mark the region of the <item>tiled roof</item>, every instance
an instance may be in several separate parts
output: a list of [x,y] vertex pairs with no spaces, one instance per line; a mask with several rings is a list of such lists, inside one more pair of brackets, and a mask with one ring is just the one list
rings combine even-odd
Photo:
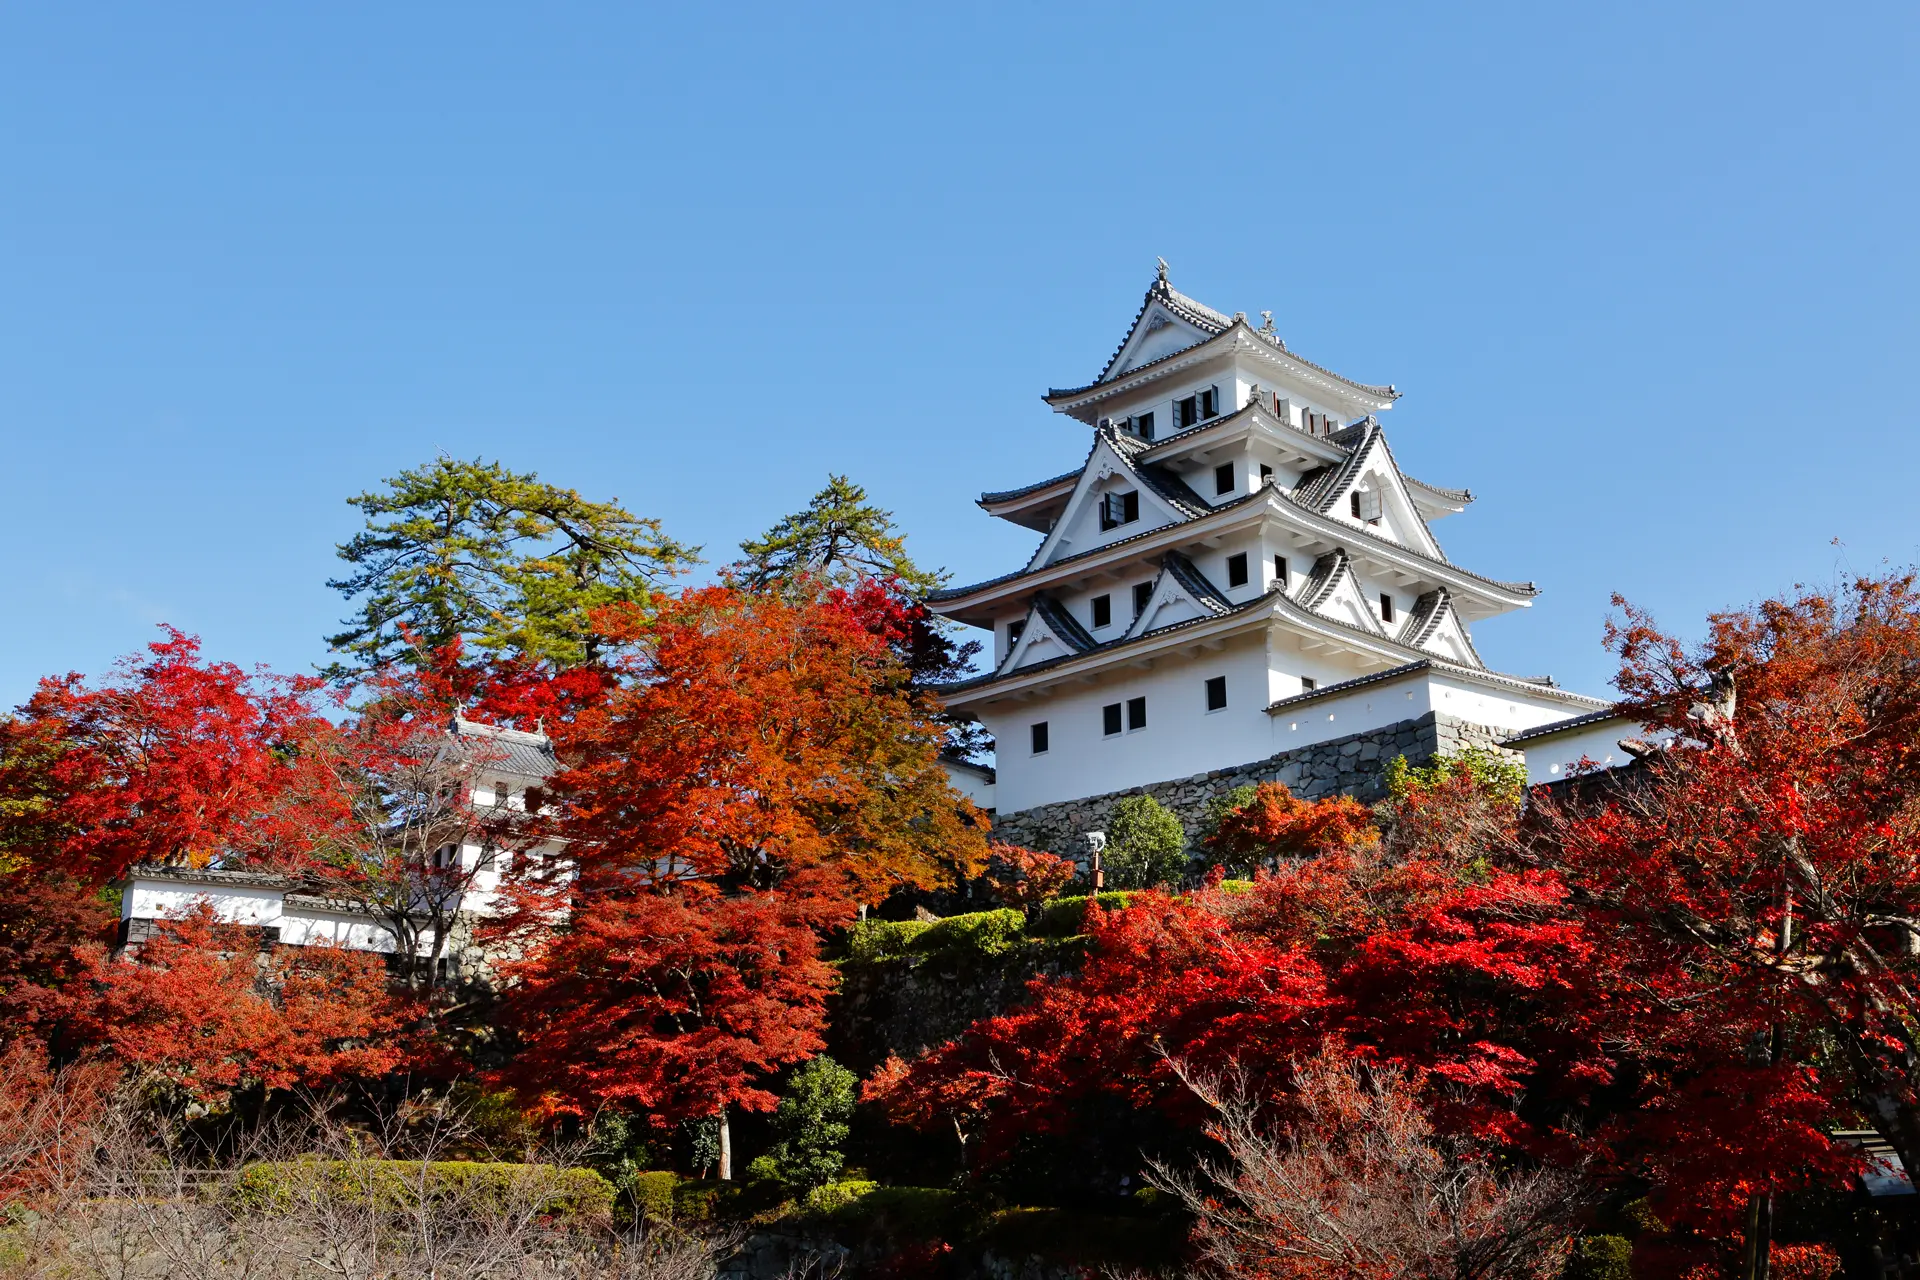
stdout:
[[1525,742],[1614,720],[1628,720],[1615,708],[1608,708],[1530,729],[1503,740],[1499,745],[1509,747]]
[[1333,592],[1350,566],[1349,558],[1343,549],[1337,548],[1317,558],[1296,598],[1301,607],[1317,610]]
[[1443,499],[1461,505],[1469,504],[1475,500],[1470,490],[1447,488],[1419,480],[1402,472],[1402,477],[1410,486],[1423,489]]
[[1318,688],[1277,700],[1266,707],[1269,713],[1289,707],[1347,693],[1355,689],[1431,668],[1436,664],[1430,659],[1421,659],[1412,662]]
[[[1270,714],[1296,706],[1351,692],[1359,688],[1430,669],[1437,673],[1499,688],[1538,693],[1550,692],[1562,699],[1592,702],[1597,700],[1561,689],[1549,680],[1543,681],[1466,668],[1434,658],[1421,658],[1408,663],[1280,699],[1269,705],[1267,710]],[[1579,719],[1604,718],[1611,712],[1601,712]],[[1500,745],[1507,745],[1514,740],[1510,739]]]
[[[1409,617],[1403,642],[1417,648],[1424,648],[1427,642],[1439,628],[1448,612],[1453,611],[1450,593],[1442,586],[1418,596]],[[1463,622],[1460,629],[1469,653],[1479,666],[1486,666],[1472,643],[1471,636]]]
[[1318,468],[1302,475],[1289,496],[1295,503],[1319,514],[1326,514],[1360,468],[1364,465],[1367,449],[1379,427],[1370,418],[1325,438],[1349,450],[1347,458],[1336,466]]
[[1430,667],[1440,672],[1500,688],[1537,693],[1551,693],[1560,699],[1591,704],[1598,700],[1560,689],[1549,677],[1529,678],[1464,667],[1421,653],[1402,643],[1303,608],[1275,587],[1247,601],[1232,605],[1224,615],[1208,614],[1136,635],[1098,644],[1084,652],[1064,655],[1005,673],[994,672],[936,687],[936,692],[947,694],[964,692],[1018,677],[1023,677],[1092,655],[1125,647],[1266,606],[1277,606],[1281,612],[1295,616],[1298,621],[1346,630],[1377,648],[1403,651],[1412,660],[1407,664],[1276,702],[1269,710]]
[[156,880],[175,883],[273,888],[289,888],[300,882],[283,874],[212,867],[199,868],[156,864],[140,864],[129,867],[125,880]]
[[[934,686],[936,692],[946,694],[969,690],[1007,679],[1026,676],[1095,653],[1113,650],[1212,621],[1226,615],[1209,612],[1199,617],[1187,619],[1134,636],[1125,636],[1094,645],[1086,651],[1062,655],[1006,672],[991,672],[964,680]],[[1246,612],[1269,601],[1272,591],[1228,608],[1227,614]]]
[[[1023,568],[989,579],[959,587],[942,589],[926,597],[931,604],[959,598],[1069,563],[1108,552],[1118,547],[1180,527],[1163,525],[1074,554],[1037,568]],[[1509,593],[1527,596],[1539,595],[1539,589],[1531,582],[1517,582],[1494,579],[1404,545],[1381,538],[1365,529],[1342,525],[1341,536],[1367,540]],[[1258,487],[1246,494],[1202,512],[1203,516],[1217,515],[1266,496],[1269,487]],[[1280,498],[1317,516],[1322,514],[1295,500],[1283,490],[1273,487],[1270,491]]]
[[1074,396],[1094,389],[1115,377],[1114,368],[1150,307],[1157,303],[1210,336],[1202,342],[1126,371],[1132,374],[1174,358],[1220,335],[1238,324],[1252,335],[1299,364],[1376,398],[1396,399],[1400,396],[1395,388],[1360,383],[1309,361],[1288,349],[1278,335],[1255,330],[1242,319],[1232,319],[1173,289],[1163,271],[1147,292],[1125,336],[1094,382],[1078,388],[1049,390],[1046,400]]
[[1162,559],[1163,569],[1203,608],[1219,617],[1233,611],[1234,604],[1210,582],[1190,559],[1181,553],[1169,551]]
[[1083,473],[1084,466],[1051,478],[1012,490],[982,493],[977,501],[978,505],[984,506],[1012,500],[1038,492],[1066,481],[1075,480]]
[[1049,593],[1040,593],[1033,600],[1033,610],[1064,643],[1083,653],[1097,646],[1097,642],[1062,603]]
[[456,717],[453,727],[453,737],[471,742],[482,768],[526,778],[546,778],[559,771],[560,767],[554,755],[551,739],[543,733],[509,729]]

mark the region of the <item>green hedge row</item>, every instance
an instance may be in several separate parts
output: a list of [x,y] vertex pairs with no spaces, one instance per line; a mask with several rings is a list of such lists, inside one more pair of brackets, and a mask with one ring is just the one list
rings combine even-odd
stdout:
[[[849,929],[849,957],[864,962],[915,955],[961,957],[991,957],[1005,952],[1026,938],[1066,938],[1083,932],[1089,896],[1064,897],[1042,905],[1030,921],[1019,909],[1001,909],[953,916],[935,921],[862,921]],[[1114,910],[1126,907],[1134,895],[1129,892],[1106,892],[1097,896],[1102,909]]]
[[417,1207],[423,1195],[430,1201],[479,1206],[537,1205],[539,1212],[571,1217],[602,1218],[612,1214],[616,1189],[594,1170],[535,1164],[463,1161],[303,1160],[255,1163],[242,1169],[237,1188],[245,1204],[269,1212],[287,1207],[299,1199],[319,1195],[396,1212]]

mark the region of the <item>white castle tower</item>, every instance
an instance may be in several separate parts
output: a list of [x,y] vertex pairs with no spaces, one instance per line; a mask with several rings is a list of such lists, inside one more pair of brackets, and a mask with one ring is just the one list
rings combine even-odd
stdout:
[[1221,771],[1217,783],[1276,776],[1311,793],[1355,788],[1401,746],[1489,742],[1606,707],[1541,679],[1496,674],[1483,664],[1471,640],[1471,623],[1531,604],[1535,586],[1483,576],[1450,562],[1429,526],[1472,502],[1470,493],[1413,480],[1399,470],[1376,416],[1393,407],[1398,391],[1349,380],[1291,353],[1271,325],[1223,315],[1172,289],[1163,263],[1124,341],[1095,382],[1046,395],[1047,404],[1092,429],[1085,462],[1052,479],[980,497],[983,510],[1044,535],[1030,561],[1012,574],[936,593],[931,604],[940,614],[994,632],[992,672],[944,689],[949,708],[975,715],[997,739],[996,805],[1002,830],[1021,812]]

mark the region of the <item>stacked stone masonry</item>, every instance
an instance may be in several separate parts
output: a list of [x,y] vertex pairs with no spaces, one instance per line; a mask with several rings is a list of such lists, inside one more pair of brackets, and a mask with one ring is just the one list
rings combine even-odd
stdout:
[[1417,766],[1438,753],[1452,753],[1468,747],[1493,748],[1512,733],[1431,712],[1420,717],[1279,754],[1253,763],[1131,789],[994,816],[994,839],[1072,857],[1085,856],[1085,832],[1106,830],[1112,803],[1127,795],[1144,793],[1157,799],[1176,815],[1191,838],[1200,830],[1209,800],[1239,786],[1277,780],[1304,799],[1319,799],[1343,792],[1369,804],[1383,796],[1385,762],[1402,755]]

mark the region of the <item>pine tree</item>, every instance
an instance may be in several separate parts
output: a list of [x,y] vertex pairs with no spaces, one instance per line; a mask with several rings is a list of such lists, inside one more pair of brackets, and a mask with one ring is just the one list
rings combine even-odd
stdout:
[[1186,870],[1186,834],[1177,817],[1153,797],[1140,794],[1121,798],[1114,806],[1108,825],[1106,851],[1103,858],[1109,888],[1144,888],[1163,883],[1177,883]]
[[354,571],[327,584],[361,606],[328,643],[345,658],[326,673],[336,679],[414,659],[458,642],[479,654],[568,667],[598,659],[604,642],[592,624],[592,611],[612,604],[643,604],[670,578],[698,561],[698,549],[667,538],[658,521],[635,516],[614,502],[599,502],[493,463],[442,456],[426,466],[405,470],[378,489],[348,499],[367,516],[367,528],[338,549]]
[[816,494],[805,509],[781,519],[760,538],[741,543],[744,559],[734,570],[738,582],[749,589],[765,591],[810,575],[847,588],[866,578],[896,579],[907,597],[918,602],[942,583],[946,575],[921,569],[908,557],[902,537],[896,532],[892,514],[871,503],[865,489],[841,475],[829,475],[827,486]]

